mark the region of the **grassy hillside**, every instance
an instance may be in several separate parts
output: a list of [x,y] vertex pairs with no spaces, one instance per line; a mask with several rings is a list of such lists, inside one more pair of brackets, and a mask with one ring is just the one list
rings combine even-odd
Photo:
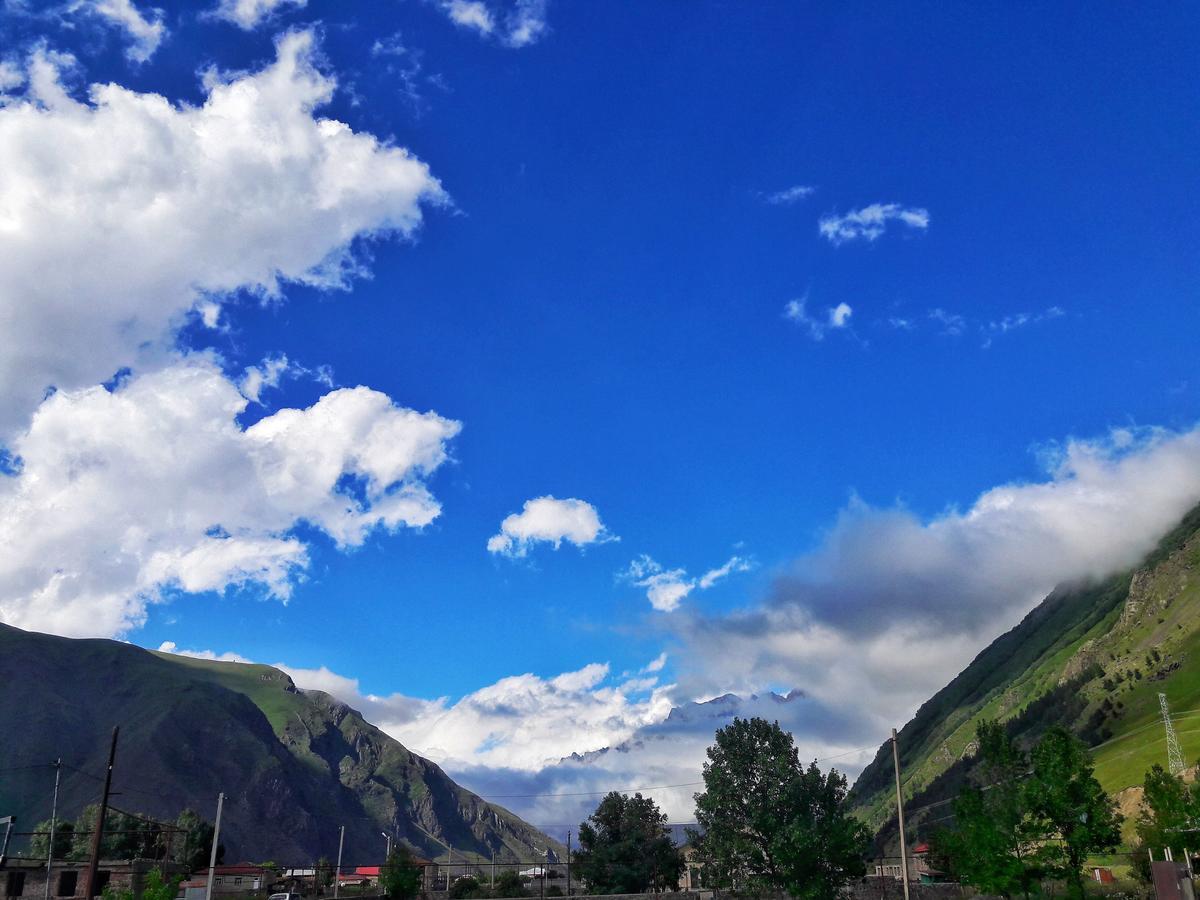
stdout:
[[69,817],[97,797],[112,725],[121,727],[114,781],[120,808],[170,819],[188,805],[211,817],[217,792],[227,794],[222,837],[231,856],[303,864],[336,851],[338,826],[346,825],[346,855],[350,863],[377,863],[382,853],[381,829],[393,833],[430,858],[445,857],[451,845],[456,857],[534,859],[548,839],[527,823],[458,786],[435,765],[413,753],[362,719],[357,712],[323,693],[299,691],[286,674],[268,666],[195,660],[151,652],[113,641],[63,639],[0,626],[0,720],[8,726],[0,730],[0,810],[31,825],[48,816],[54,771],[44,765],[59,756],[72,767],[64,770],[60,807]]
[[[916,833],[944,820],[949,810],[947,804],[921,811],[917,808],[952,797],[970,765],[976,723],[985,717],[1007,721],[1020,739],[1031,743],[1048,725],[1062,721],[1093,747],[1100,782],[1112,793],[1141,782],[1145,770],[1155,762],[1166,764],[1165,738],[1159,714],[1158,691],[1167,695],[1186,758],[1191,761],[1200,756],[1200,668],[1195,664],[1200,646],[1200,507],[1189,514],[1135,570],[1122,572],[1098,584],[1059,587],[1018,625],[983,651],[959,676],[926,703],[900,733],[901,763],[907,803],[917,810],[912,818]],[[890,745],[884,745],[854,786],[851,797],[861,815],[887,838],[894,805]]]

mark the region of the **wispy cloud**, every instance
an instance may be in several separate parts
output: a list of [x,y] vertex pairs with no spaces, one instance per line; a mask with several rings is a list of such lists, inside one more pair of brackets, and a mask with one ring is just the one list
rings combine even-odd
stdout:
[[927,314],[927,319],[939,326],[942,334],[953,336],[960,336],[967,329],[967,321],[965,317],[959,314],[949,312],[939,307],[930,310]]
[[308,0],[220,0],[212,15],[216,18],[228,21],[245,30],[250,30],[265,22],[270,21],[275,14],[287,6],[301,8],[306,6]]
[[976,320],[960,313],[937,307],[930,309],[921,317],[893,315],[882,321],[893,330],[913,332],[921,330],[926,324],[942,336],[957,338],[969,333],[981,336],[983,350],[991,347],[995,339],[1019,330],[1058,319],[1066,316],[1066,311],[1060,306],[1051,306],[1037,312],[1020,312],[989,320]]
[[829,308],[821,315],[810,315],[807,306],[808,298],[806,294],[803,298],[790,300],[784,307],[784,317],[805,329],[813,340],[823,340],[828,331],[848,328],[853,309],[845,301]]
[[88,2],[77,2],[71,7],[72,11],[85,11],[93,13],[126,32],[132,41],[126,52],[127,59],[142,64],[152,57],[168,33],[163,20],[162,9],[151,9],[146,12],[139,10],[131,0],[88,0]]
[[832,215],[821,218],[818,223],[819,233],[836,246],[850,241],[863,240],[872,242],[884,234],[890,223],[898,223],[908,228],[922,231],[928,228],[930,217],[926,208],[904,207],[896,203],[876,203],[842,215]]
[[431,85],[445,90],[445,83],[439,74],[426,74],[424,70],[423,52],[410,46],[404,41],[402,33],[398,31],[392,35],[374,40],[370,53],[384,73],[396,79],[402,96],[408,103],[413,113],[419,116],[429,107],[421,88]]
[[985,336],[983,345],[985,349],[991,346],[994,338],[1005,335],[1013,331],[1065,316],[1065,310],[1058,306],[1051,306],[1040,312],[1032,313],[1023,312],[1012,315],[1006,316],[998,320],[989,321],[983,329]]
[[734,556],[721,566],[709,570],[697,578],[690,578],[684,568],[666,569],[647,554],[643,554],[632,562],[619,577],[647,590],[647,598],[654,609],[663,612],[675,611],[685,598],[696,589],[707,590],[719,581],[733,573],[748,571],[753,568],[753,561],[740,556]]
[[491,5],[483,0],[436,0],[437,5],[455,25],[484,37],[497,39],[507,47],[520,48],[534,44],[548,32],[546,16],[546,0],[516,0],[507,13],[502,15],[495,11]]
[[795,185],[785,189],[764,195],[763,199],[767,203],[773,205],[790,205],[808,197],[816,191],[814,187],[806,185]]

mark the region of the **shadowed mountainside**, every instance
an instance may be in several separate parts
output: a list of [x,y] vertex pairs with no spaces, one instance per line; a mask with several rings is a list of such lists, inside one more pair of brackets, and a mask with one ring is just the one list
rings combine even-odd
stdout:
[[0,624],[0,769],[0,814],[15,814],[23,827],[49,817],[54,771],[45,765],[60,756],[71,768],[64,767],[59,807],[68,818],[98,798],[112,726],[120,725],[113,803],[124,810],[173,819],[183,807],[192,807],[211,820],[218,791],[227,794],[221,832],[228,859],[273,859],[284,864],[309,864],[320,855],[336,855],[339,826],[345,824],[347,864],[379,863],[384,852],[384,829],[432,859],[444,858],[451,846],[456,857],[536,859],[550,840],[528,823],[457,785],[436,765],[410,751],[367,722],[356,711],[321,692],[298,690],[286,674],[269,666],[197,660],[153,652],[109,640],[74,640],[24,631]]

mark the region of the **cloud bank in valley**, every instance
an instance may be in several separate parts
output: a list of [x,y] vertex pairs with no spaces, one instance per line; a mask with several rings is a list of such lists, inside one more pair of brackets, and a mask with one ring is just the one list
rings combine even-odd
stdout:
[[674,637],[690,651],[679,655],[681,691],[700,694],[715,690],[757,690],[763,685],[796,685],[824,703],[854,705],[884,733],[951,678],[989,641],[1013,625],[1058,584],[1104,576],[1134,563],[1200,499],[1200,428],[1182,432],[1120,429],[1101,440],[1072,440],[1046,451],[1047,477],[1044,481],[1003,485],[984,492],[966,511],[951,510],[926,522],[904,508],[876,509],[856,500],[843,512],[818,548],[792,562],[778,577],[764,602],[725,616],[680,616],[673,620]]

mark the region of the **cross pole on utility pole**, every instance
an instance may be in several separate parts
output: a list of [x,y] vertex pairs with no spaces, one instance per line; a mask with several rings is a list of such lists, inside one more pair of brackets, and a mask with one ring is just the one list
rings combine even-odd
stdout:
[[85,897],[89,899],[97,895],[96,886],[104,825],[111,788],[111,783],[119,732],[119,726],[114,726],[112,733],[110,749],[103,792],[93,835],[91,851],[86,880]]
[[44,890],[44,900],[50,900],[50,884],[54,853],[54,842],[56,835],[56,821],[57,807],[62,761],[58,758],[55,764],[55,781],[52,804],[52,810],[49,845],[46,868],[46,876]]
[[895,776],[897,809],[900,844],[902,880],[905,900],[909,900],[909,878],[903,806],[898,747],[897,730],[892,728],[892,741]]
[[338,898],[342,857],[344,841],[344,837],[345,825],[340,826],[339,844],[334,883],[334,891],[333,895],[335,899]]
[[218,846],[224,796],[222,791],[218,796],[217,811],[210,855],[210,862],[207,880],[205,898],[211,900],[217,858]]

